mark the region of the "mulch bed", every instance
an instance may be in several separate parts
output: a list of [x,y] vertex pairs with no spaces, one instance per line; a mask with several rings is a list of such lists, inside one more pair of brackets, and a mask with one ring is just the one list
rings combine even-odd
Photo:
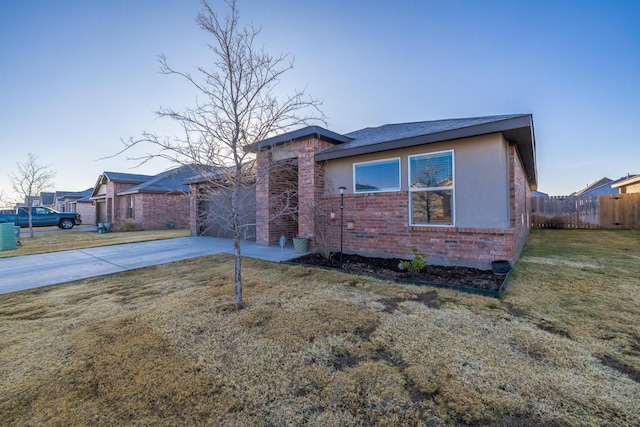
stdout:
[[[399,270],[398,265],[401,260],[394,258],[384,258],[368,257],[351,254],[343,254],[343,270],[350,273],[370,275],[401,283],[407,283],[419,285],[429,285],[457,289],[467,292],[499,297],[507,276],[494,274],[492,270],[483,270],[472,268],[428,265],[417,273]],[[328,260],[317,253],[312,253],[290,260],[291,263],[335,269],[340,269],[340,253],[334,253]]]

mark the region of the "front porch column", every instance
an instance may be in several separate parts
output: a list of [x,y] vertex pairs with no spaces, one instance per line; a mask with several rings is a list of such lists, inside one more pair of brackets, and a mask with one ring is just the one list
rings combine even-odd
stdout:
[[316,188],[316,182],[315,163],[314,156],[317,150],[315,147],[304,147],[299,151],[298,159],[298,235],[312,239],[315,233],[315,220],[314,215]]
[[269,214],[270,210],[269,195],[269,180],[270,151],[263,150],[258,153],[257,160],[256,202],[256,244],[265,246],[270,244],[270,229]]

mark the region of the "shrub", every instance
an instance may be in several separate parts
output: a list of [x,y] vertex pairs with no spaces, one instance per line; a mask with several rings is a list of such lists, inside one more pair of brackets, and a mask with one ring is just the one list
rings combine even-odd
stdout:
[[413,247],[412,250],[414,257],[411,261],[401,261],[402,268],[408,271],[416,273],[422,270],[426,266],[427,262],[428,255],[419,250],[415,247]]
[[118,232],[134,231],[136,228],[136,224],[134,220],[130,218],[119,222],[115,224],[114,223],[113,231]]

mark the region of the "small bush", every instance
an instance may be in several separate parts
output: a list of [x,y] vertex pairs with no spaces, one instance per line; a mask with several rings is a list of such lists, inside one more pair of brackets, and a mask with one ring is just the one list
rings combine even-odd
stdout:
[[136,230],[136,224],[134,220],[130,218],[123,221],[116,223],[113,227],[113,231],[118,232],[123,232],[132,231]]
[[416,273],[420,271],[425,267],[427,263],[428,255],[420,251],[415,247],[413,247],[412,250],[414,257],[411,261],[402,261],[401,264],[404,269],[410,272]]

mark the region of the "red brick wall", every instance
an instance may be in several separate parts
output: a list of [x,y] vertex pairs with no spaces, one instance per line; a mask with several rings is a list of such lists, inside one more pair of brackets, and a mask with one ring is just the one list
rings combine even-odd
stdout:
[[530,214],[532,208],[531,203],[531,192],[524,168],[516,147],[513,145],[509,147],[510,201],[510,206],[511,226],[515,228],[514,241],[513,240],[514,261],[518,258],[523,248],[529,234],[531,221]]
[[[135,219],[136,227],[140,229],[165,229],[169,221],[174,222],[174,228],[188,228],[190,220],[190,196],[187,194],[144,193],[135,194]],[[127,199],[124,195],[121,199]]]
[[[284,235],[288,238],[303,236],[313,238],[315,217],[314,210],[317,198],[324,192],[324,174],[323,165],[315,163],[314,156],[319,150],[331,147],[330,143],[314,138],[310,138],[305,140],[276,147],[270,150],[263,150],[258,154],[257,165],[257,176],[256,199],[257,206],[256,219],[257,226],[256,233],[256,243],[265,245],[277,243],[280,236]],[[273,205],[269,202],[279,194],[282,188],[287,188],[290,184],[297,185],[297,200],[298,212],[297,216],[284,216],[274,217],[274,213],[278,211],[278,207]],[[279,152],[284,153],[283,158],[292,158],[297,161],[297,177],[290,173],[291,169],[287,166],[284,170],[278,168],[278,161],[272,162],[271,158],[279,158]]]
[[[478,229],[468,228],[409,226],[408,221],[408,192],[402,191],[385,193],[354,194],[344,195],[344,211],[343,248],[345,252],[408,258],[412,257],[411,248],[416,247],[430,256],[430,263],[472,266],[482,268],[489,268],[492,260],[507,260],[514,262],[516,258],[514,247],[515,228],[504,229]],[[339,250],[339,216],[333,231],[332,242],[335,242],[335,250]],[[333,196],[330,205],[339,205],[339,196]],[[347,230],[347,222],[353,222],[353,230]]]
[[107,202],[106,218],[100,218],[100,222],[117,223],[126,219],[126,212],[122,206],[127,204],[123,197],[115,195],[138,184],[136,183],[124,183],[109,181],[106,185],[106,204]]

